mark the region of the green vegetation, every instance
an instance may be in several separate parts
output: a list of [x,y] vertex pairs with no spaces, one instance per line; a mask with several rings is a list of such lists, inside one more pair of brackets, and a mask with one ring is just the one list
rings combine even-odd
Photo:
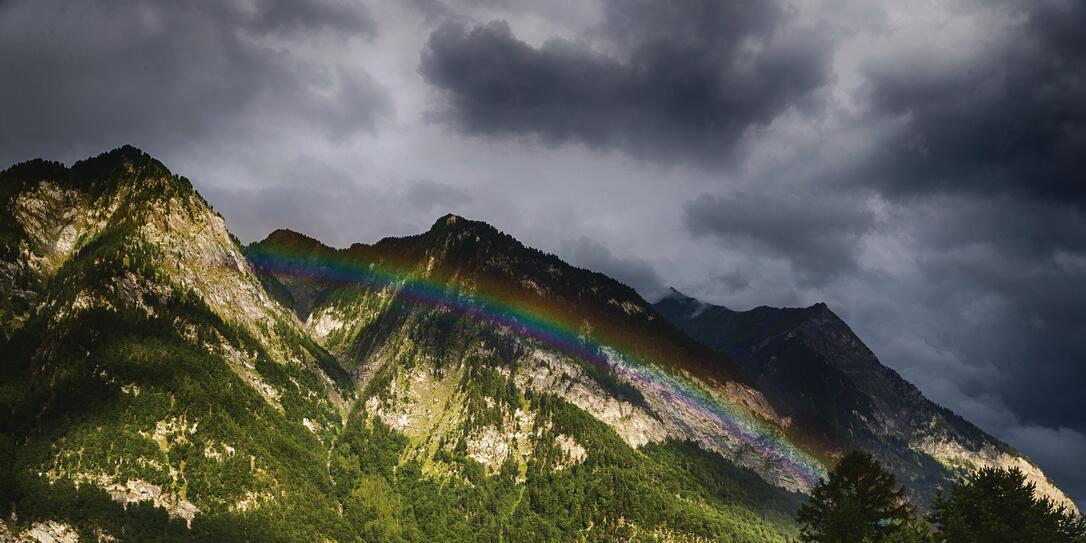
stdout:
[[812,543],[868,542],[913,543],[1086,543],[1086,519],[1055,505],[1047,499],[1037,496],[1034,483],[1027,483],[1024,473],[1017,469],[983,468],[955,484],[948,494],[939,496],[928,518],[919,517],[905,499],[902,489],[896,486],[893,476],[868,454],[855,451],[843,458],[827,480],[819,485],[807,503],[800,508],[795,518],[801,527],[801,541]]
[[[585,463],[561,470],[552,469],[554,451],[542,446],[528,466],[523,483],[515,483],[516,467],[507,463],[496,476],[484,476],[481,466],[458,452],[446,453],[446,459],[463,466],[462,480],[445,480],[423,477],[418,463],[399,461],[408,440],[375,419],[354,416],[335,450],[332,475],[350,525],[367,527],[363,539],[383,541],[559,541],[571,540],[611,541],[628,539],[660,526],[721,541],[787,541],[787,507],[795,501],[747,472],[731,480],[737,469],[689,444],[674,443],[651,446],[643,454],[628,448],[610,429],[554,396],[542,396],[532,400],[555,423],[555,431],[583,436],[591,453]],[[780,524],[754,513],[761,510]],[[686,466],[698,466],[699,472],[686,471]],[[752,483],[753,490],[741,484]]]
[[[174,319],[182,318],[210,341],[213,329],[243,349],[253,345],[192,296],[178,295],[157,306],[153,319],[137,309],[85,311],[76,316],[62,336],[51,338],[59,349],[50,360],[20,366],[14,362],[36,360],[33,351],[48,332],[35,326],[24,329],[5,364],[4,437],[22,445],[0,449],[14,459],[2,499],[5,519],[14,507],[22,524],[48,518],[68,522],[90,540],[98,528],[123,540],[310,541],[319,535],[341,541],[607,541],[646,538],[658,527],[726,541],[786,541],[794,498],[691,444],[670,443],[632,450],[609,428],[555,396],[519,395],[501,374],[483,365],[464,385],[476,395],[496,396],[503,402],[526,402],[554,427],[549,434],[574,435],[590,452],[585,463],[556,471],[553,442],[541,439],[520,483],[514,464],[489,477],[464,451],[441,452],[443,461],[460,467],[461,477],[443,479],[424,476],[418,463],[401,459],[409,440],[356,407],[346,427],[338,432],[325,471],[325,446],[295,422],[318,409],[284,392],[282,413],[266,403],[220,359],[176,334]],[[186,498],[201,510],[190,526],[147,503],[122,507],[93,485],[75,486],[65,477],[52,484],[37,474],[51,469],[68,473],[108,473],[120,480],[139,479]],[[296,373],[261,356],[255,367],[266,383],[284,391],[310,373]],[[180,418],[199,427],[184,440],[169,435],[166,452],[148,436],[158,422]],[[250,492],[274,497],[247,512],[230,509]],[[221,451],[226,443],[236,451],[222,460],[207,458],[205,451]],[[121,390],[132,383],[140,388],[138,396]],[[77,456],[58,455],[58,451],[79,451]]]
[[[464,365],[455,392],[466,416],[458,434],[443,436],[444,443],[431,460],[445,466],[448,477],[427,477],[423,459],[404,460],[412,443],[377,419],[356,410],[333,455],[332,475],[352,525],[378,526],[384,517],[394,518],[398,531],[385,534],[389,540],[498,541],[628,540],[648,537],[657,528],[724,541],[785,541],[792,531],[790,517],[799,499],[765,483],[753,472],[740,469],[688,443],[658,444],[634,451],[610,428],[557,396],[520,389],[512,384],[518,368],[511,361],[522,359],[524,347],[520,342],[469,319],[414,306],[393,304],[374,326],[379,328],[387,318],[404,336],[396,357],[373,377],[362,397],[384,394],[398,375],[401,383],[412,368],[426,360],[435,370],[457,359]],[[465,437],[475,429],[499,425],[516,408],[534,413],[537,433],[526,465],[519,465],[511,458],[493,475],[466,454]],[[553,439],[560,434],[574,437],[588,452],[585,462],[559,469],[564,455]],[[352,498],[388,488],[394,492],[383,508],[360,507]]]
[[869,453],[855,451],[845,456],[831,472],[828,480],[822,482],[815,488],[810,500],[801,507],[796,518],[801,527],[801,541],[809,543],[851,542],[867,542],[878,543],[889,541],[913,521],[914,513],[904,494],[904,489],[897,485],[894,476],[883,468]]
[[[653,541],[688,535],[735,542],[784,542],[797,533],[791,519],[799,499],[693,444],[669,442],[632,449],[609,427],[555,395],[534,393],[515,386],[518,365],[535,346],[516,334],[458,315],[351,285],[320,294],[357,312],[332,354],[289,322],[236,323],[193,288],[171,251],[145,237],[146,229],[167,208],[183,220],[206,216],[205,205],[187,181],[136,149],[126,147],[69,167],[37,160],[0,173],[0,258],[19,272],[0,278],[0,423],[0,518],[15,532],[45,520],[67,523],[89,542],[103,534],[125,541]],[[448,386],[462,417],[445,434],[408,438],[365,409],[365,402],[417,368],[456,374]],[[45,179],[71,193],[83,212],[117,205],[47,269],[31,269],[25,252],[45,257],[48,248],[36,247],[10,204]],[[503,426],[517,409],[532,413],[527,449],[486,467],[468,455],[467,439],[473,431]],[[628,299],[630,289],[578,269],[559,282],[565,299],[575,300],[596,282],[608,290],[599,295]],[[419,262],[435,241],[388,240],[368,257]],[[576,361],[610,393],[639,403],[640,393],[584,361]],[[483,241],[500,245],[455,249],[490,255],[513,248],[551,266],[555,257],[536,254],[503,235]],[[364,390],[358,390],[356,370],[373,357],[387,357]],[[280,285],[277,299],[286,302],[313,294],[308,284]],[[555,439],[560,435],[576,441],[587,453],[573,463]],[[457,271],[443,268],[446,279]]]
[[[60,331],[49,330],[46,319],[27,325],[4,351],[3,433],[18,443],[1,506],[14,509],[21,519],[63,519],[89,534],[96,527],[134,541],[145,540],[140,534],[185,533],[184,521],[169,520],[165,511],[131,506],[122,515],[104,492],[84,483],[77,492],[72,483],[82,477],[105,477],[114,483],[140,479],[211,514],[195,516],[194,535],[205,529],[207,520],[220,536],[227,530],[257,535],[274,528],[276,536],[267,540],[304,540],[313,523],[335,522],[335,504],[323,469],[324,459],[321,443],[297,423],[303,414],[335,428],[335,413],[307,401],[304,388],[289,386],[313,377],[308,371],[266,363],[263,354],[256,363],[262,377],[281,386],[283,414],[266,403],[217,356],[179,335],[174,325],[181,319],[207,341],[236,334],[194,296],[178,295],[157,304],[155,318],[132,306],[109,310],[94,307],[71,316]],[[276,497],[250,514],[229,514],[229,508],[251,495]],[[35,354],[43,345],[50,345],[48,359]],[[269,528],[252,531],[247,519]],[[165,422],[165,432],[155,432]]]
[[1086,543],[1086,520],[1037,496],[1034,483],[1027,483],[1024,474],[1016,468],[1009,470],[984,468],[961,481],[948,494],[937,499],[930,520],[939,527],[934,541],[941,543],[997,543],[1007,541],[1026,543]]

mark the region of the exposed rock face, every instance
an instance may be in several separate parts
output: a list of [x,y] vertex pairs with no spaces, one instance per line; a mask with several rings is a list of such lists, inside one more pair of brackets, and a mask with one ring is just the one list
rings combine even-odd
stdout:
[[[586,375],[578,365],[558,355],[537,350],[530,357],[533,363],[524,371],[518,373],[518,384],[526,388],[555,393],[612,427],[626,442],[635,447],[671,439],[698,443],[704,449],[716,452],[739,465],[753,469],[771,482],[792,491],[802,491],[808,489],[806,483],[780,472],[726,433],[721,432],[716,422],[706,418],[704,413],[683,407],[670,401],[661,391],[642,384],[640,390],[647,402],[644,407],[616,399]],[[728,402],[740,398],[757,409],[765,419],[785,424],[766,403],[759,393],[742,385],[731,382],[713,385],[701,383],[704,389],[729,398]],[[620,363],[615,360],[616,374],[622,375]],[[700,383],[696,377],[687,375],[687,379]]]
[[[18,257],[4,263],[8,270],[29,270],[39,281],[48,279],[81,248],[86,246],[105,233],[125,236],[127,245],[154,253],[156,271],[172,281],[173,285],[148,283],[130,273],[116,280],[102,302],[107,304],[111,294],[141,305],[144,292],[151,291],[161,297],[176,288],[191,289],[226,318],[244,327],[270,348],[282,362],[296,355],[279,349],[283,342],[276,332],[280,327],[300,331],[300,323],[265,292],[224,222],[185,181],[172,178],[165,168],[137,150],[125,148],[97,161],[117,160],[129,171],[114,186],[98,187],[96,178],[71,180],[29,177],[28,186],[11,201],[11,211],[25,238],[18,243]],[[88,305],[88,291],[74,301],[75,310]]]
[[79,191],[44,180],[36,189],[21,194],[13,201],[13,214],[23,225],[28,235],[26,247],[29,266],[41,274],[47,274],[56,270],[70,255],[81,235],[98,226],[88,212],[86,199]]
[[0,526],[0,541],[10,541],[14,543],[78,543],[80,540],[76,531],[69,524],[51,521],[36,522],[28,528],[16,534],[8,533],[6,527]]
[[[388,387],[371,396],[365,403],[367,413],[380,418],[385,424],[412,439],[415,445],[405,452],[405,458],[422,461],[425,472],[438,476],[447,475],[456,468],[435,460],[435,455],[442,450],[452,452],[462,440],[466,456],[482,465],[487,473],[496,473],[508,461],[523,468],[535,455],[535,449],[541,441],[552,443],[565,453],[564,458],[554,460],[555,466],[563,468],[582,462],[588,453],[571,436],[555,435],[549,421],[540,419],[528,400],[512,405],[506,400],[485,395],[481,397],[482,405],[473,405],[469,390],[464,387],[470,373],[462,363],[455,367],[439,369],[423,365],[404,372],[388,367],[393,374]],[[485,421],[476,421],[480,408],[485,413]]]
[[942,440],[930,437],[911,443],[912,447],[929,455],[952,472],[965,473],[985,468],[1018,469],[1024,473],[1028,481],[1034,484],[1037,492],[1055,503],[1066,507],[1073,511],[1077,511],[1076,505],[1067,495],[1048,479],[1039,467],[1034,464],[1025,456],[1007,448],[1000,448],[997,443],[986,443],[978,449],[968,449],[955,440]]
[[737,359],[776,409],[815,433],[815,438],[839,449],[859,448],[871,451],[925,502],[933,497],[934,491],[962,474],[981,467],[1020,467],[1043,495],[1074,509],[1074,504],[1028,458],[949,411],[926,399],[917,388],[880,362],[847,325],[823,303],[800,309],[759,307],[743,313],[703,303],[674,291],[654,306],[665,317],[706,345]]
[[537,391],[555,393],[613,428],[620,437],[633,447],[639,447],[648,443],[662,442],[669,437],[669,432],[660,421],[642,407],[616,398],[603,389],[599,384],[586,375],[581,367],[572,361],[557,354],[536,350],[527,357],[528,362],[524,371],[517,372],[516,383],[520,387]]
[[191,527],[191,521],[199,511],[192,503],[163,491],[161,487],[140,480],[130,479],[123,483],[115,482],[110,482],[108,476],[100,475],[98,477],[87,480],[105,489],[113,500],[125,504],[144,502],[152,502],[155,506],[166,510],[171,516],[184,519]]
[[566,457],[565,461],[558,465],[558,469],[564,469],[582,462],[587,458],[587,450],[582,446],[573,438],[564,434],[557,434],[555,440]]

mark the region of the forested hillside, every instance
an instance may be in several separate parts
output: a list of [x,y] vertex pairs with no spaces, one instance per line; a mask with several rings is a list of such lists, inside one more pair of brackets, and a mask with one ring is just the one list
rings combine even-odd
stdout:
[[[573,351],[461,307],[423,299],[411,287],[423,272],[408,269],[432,238],[418,239],[397,258],[396,241],[355,249],[348,259],[409,259],[401,276],[370,279],[308,275],[317,285],[303,304],[305,273],[283,283],[246,259],[245,251],[189,183],[137,149],[124,148],[71,166],[35,160],[2,172],[4,309],[0,404],[3,464],[0,485],[5,537],[78,536],[80,540],[421,541],[686,540],[783,541],[795,531],[790,519],[800,496],[772,485],[757,471],[734,463],[667,430],[640,389]],[[647,307],[630,289],[530,251],[531,257],[576,274],[559,288],[569,291],[585,276]],[[316,326],[312,313],[352,304],[357,313],[335,313],[349,331]],[[454,293],[472,288],[451,273],[425,279]]]

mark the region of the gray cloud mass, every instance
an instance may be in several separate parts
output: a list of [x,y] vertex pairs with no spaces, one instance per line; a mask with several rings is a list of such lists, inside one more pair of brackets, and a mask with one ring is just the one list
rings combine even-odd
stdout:
[[466,28],[458,22],[445,22],[432,33],[423,52],[420,71],[429,83],[445,91],[448,108],[439,112],[465,132],[494,136],[533,136],[547,143],[579,142],[595,148],[618,149],[638,157],[687,160],[718,165],[749,126],[769,124],[781,111],[804,101],[827,81],[829,52],[781,31],[786,14],[773,2],[720,2],[709,0],[673,3],[613,1],[605,2],[603,37],[614,54],[603,53],[587,43],[552,38],[537,48],[517,38],[504,20]]
[[1005,191],[1021,195],[1086,206],[1086,84],[1086,45],[1081,29],[1086,20],[1086,3],[1044,1],[1009,7],[1019,18],[1002,28],[1005,38],[943,61],[937,48],[897,51],[864,65],[866,82],[859,91],[872,115],[888,115],[898,122],[897,128],[884,135],[879,150],[858,166],[857,183],[872,184],[891,194],[922,194],[936,190],[949,191],[969,190],[988,194]]
[[330,35],[342,39],[371,37],[376,29],[362,5],[330,0],[319,2],[146,2],[113,0],[99,3],[74,3],[11,1],[0,6],[0,70],[12,78],[11,84],[0,85],[0,101],[7,105],[4,117],[9,129],[0,131],[0,155],[8,163],[41,154],[68,159],[85,157],[107,146],[135,143],[154,151],[213,139],[222,143],[251,138],[272,127],[304,125],[328,137],[340,138],[371,127],[386,106],[382,93],[367,73],[311,65],[291,53],[292,43],[318,35]]
[[821,283],[838,274],[853,271],[857,264],[855,250],[861,236],[872,227],[874,220],[873,214],[860,203],[843,198],[821,199],[795,195],[771,197],[764,194],[751,195],[741,193],[721,196],[703,195],[686,203],[683,216],[687,227],[694,236],[713,236],[723,243],[737,244],[742,249],[766,252],[792,262],[798,277],[805,281]]
[[667,290],[665,283],[653,267],[651,263],[643,259],[631,256],[624,257],[615,255],[610,249],[598,242],[583,236],[563,243],[561,252],[570,263],[580,267],[603,273],[637,289],[647,298],[656,299],[664,295]]

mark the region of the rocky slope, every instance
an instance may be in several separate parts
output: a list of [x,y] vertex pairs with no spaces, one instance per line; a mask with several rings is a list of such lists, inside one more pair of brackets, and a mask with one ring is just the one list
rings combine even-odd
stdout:
[[[11,514],[30,514],[69,504],[69,513],[89,514],[73,504],[101,498],[126,512],[131,504],[144,504],[163,513],[165,522],[192,528],[194,519],[221,511],[244,511],[268,505],[267,515],[292,509],[286,488],[322,494],[320,479],[301,480],[297,473],[324,462],[322,450],[332,434],[306,430],[307,419],[334,429],[340,422],[338,389],[319,362],[332,359],[311,341],[304,340],[301,324],[266,294],[222,221],[184,179],[171,175],[161,164],[133,148],[124,148],[68,167],[37,161],[3,171],[3,289],[13,302],[4,319],[2,422],[5,465],[3,492],[6,504],[31,502]],[[119,537],[128,527],[121,512],[80,528]]]
[[[502,380],[519,389],[543,393],[564,387],[561,397],[612,427],[631,447],[671,440],[692,441],[762,475],[766,481],[791,491],[806,491],[811,481],[783,468],[775,456],[783,451],[744,443],[745,435],[726,432],[714,418],[718,414],[674,401],[680,387],[663,385],[655,375],[639,380],[632,374],[647,368],[682,381],[681,386],[696,387],[724,406],[743,412],[752,424],[762,424],[769,435],[786,442],[789,425],[770,408],[760,393],[742,380],[732,362],[689,340],[661,319],[633,290],[601,274],[573,268],[553,256],[529,249],[488,225],[450,215],[439,220],[428,233],[335,251],[301,235],[280,230],[248,250],[270,289],[287,295],[317,341],[332,352],[373,395],[366,404],[392,426],[410,436],[432,440],[448,439],[441,428],[419,428],[414,421],[431,425],[433,418],[478,407],[451,403],[414,413],[423,399],[454,390],[465,360],[482,360],[502,373]],[[505,435],[502,447],[518,451],[516,425],[531,413],[520,413],[516,413],[499,427],[482,429],[487,436]],[[605,341],[588,341],[571,351],[553,338],[540,340],[540,327]],[[510,407],[487,403],[495,418]],[[798,447],[784,452],[805,455]],[[576,350],[595,349],[586,357]],[[469,445],[480,437],[468,435]],[[432,454],[437,444],[426,444]]]
[[795,460],[811,456],[788,440],[789,429],[728,360],[698,345],[659,318],[630,288],[527,248],[483,224],[446,216],[426,234],[335,251],[286,231],[244,250],[188,182],[137,149],[126,147],[67,167],[41,160],[0,172],[0,287],[5,297],[0,350],[0,535],[14,540],[205,540],[314,541],[693,540],[784,541],[792,532],[790,516],[817,463],[797,471]]
[[933,497],[933,492],[964,473],[982,467],[1016,467],[1022,470],[1040,493],[1072,509],[1075,504],[1024,455],[987,434],[955,414],[925,398],[918,389],[882,363],[837,315],[823,303],[806,308],[758,307],[742,313],[703,302],[674,291],[654,305],[659,313],[702,343],[736,360],[777,410],[816,433],[820,441],[842,447],[863,449],[871,452],[894,471],[900,481],[907,483],[921,502],[926,503]]

